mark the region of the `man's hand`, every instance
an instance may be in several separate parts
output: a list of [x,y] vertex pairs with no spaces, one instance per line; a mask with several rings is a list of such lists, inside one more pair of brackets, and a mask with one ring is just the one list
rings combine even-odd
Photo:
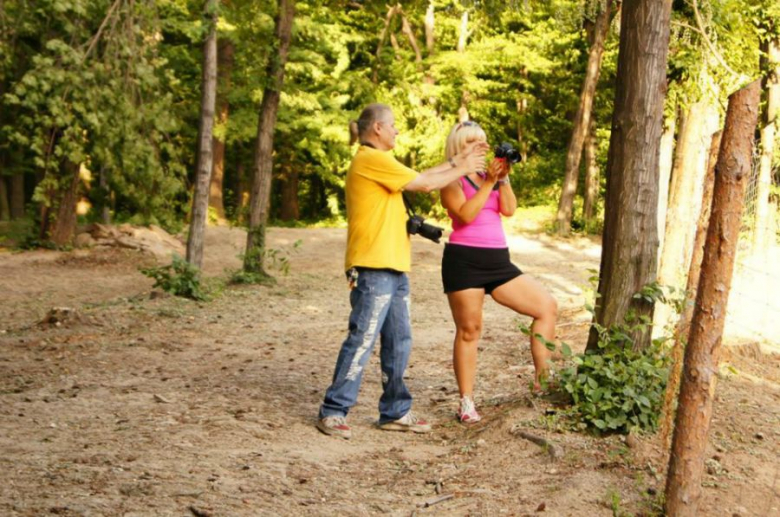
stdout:
[[458,166],[463,165],[466,167],[468,173],[475,172],[484,169],[485,159],[485,155],[490,146],[485,142],[477,141],[466,145],[461,153],[452,158]]

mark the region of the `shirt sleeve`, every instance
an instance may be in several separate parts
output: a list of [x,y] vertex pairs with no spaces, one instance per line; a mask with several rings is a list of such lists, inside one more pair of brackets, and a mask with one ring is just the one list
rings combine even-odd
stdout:
[[388,152],[376,152],[372,157],[371,164],[365,168],[363,174],[367,177],[378,183],[391,192],[395,192],[399,191],[406,185],[418,176],[417,172],[407,167],[398,161]]

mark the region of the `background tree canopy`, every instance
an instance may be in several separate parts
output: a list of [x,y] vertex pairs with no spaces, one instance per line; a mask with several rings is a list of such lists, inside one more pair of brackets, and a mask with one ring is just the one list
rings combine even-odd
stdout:
[[[567,149],[588,57],[588,27],[607,2],[562,0],[510,2],[438,0],[388,4],[359,1],[297,1],[293,35],[275,133],[271,219],[276,221],[335,222],[343,217],[343,180],[352,152],[348,140],[348,124],[368,102],[385,102],[394,108],[400,133],[395,154],[418,171],[441,161],[446,132],[459,118],[468,117],[484,126],[492,143],[507,141],[519,146],[525,157],[512,179],[521,206],[553,205],[559,195]],[[23,186],[7,193],[12,205],[35,203],[39,216],[54,218],[66,192],[74,189],[94,207],[82,217],[92,221],[109,215],[115,220],[180,227],[189,209],[195,165],[203,39],[208,25],[203,2],[187,0],[4,0],[0,20],[0,172],[8,185]],[[706,97],[722,114],[727,94],[759,73],[761,42],[778,33],[777,6],[768,2],[728,1],[674,2],[668,76],[667,113],[672,114]],[[220,53],[218,95],[225,114],[217,120],[213,135],[224,145],[220,183],[226,218],[241,222],[245,217],[260,102],[268,82],[268,60],[275,59],[274,20],[277,2],[230,0],[219,5],[218,39],[221,51],[230,47],[230,60]],[[611,22],[594,103],[596,163],[604,166],[610,130],[620,14]],[[433,197],[418,200],[424,210],[441,213]],[[581,227],[581,214],[577,209],[573,228]]]

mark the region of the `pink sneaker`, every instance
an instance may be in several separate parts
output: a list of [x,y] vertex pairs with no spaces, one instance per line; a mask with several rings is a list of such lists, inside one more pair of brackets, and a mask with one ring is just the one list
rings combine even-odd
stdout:
[[461,423],[472,424],[480,421],[481,417],[476,410],[473,400],[468,396],[463,396],[460,401],[460,406],[457,415],[458,418]]

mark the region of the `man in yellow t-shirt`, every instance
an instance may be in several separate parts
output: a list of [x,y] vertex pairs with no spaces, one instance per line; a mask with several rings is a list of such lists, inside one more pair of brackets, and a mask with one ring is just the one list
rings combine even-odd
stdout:
[[348,232],[345,268],[352,287],[350,298],[352,308],[349,319],[349,333],[340,350],[331,386],[327,390],[319,412],[317,428],[327,435],[350,438],[352,432],[345,419],[349,410],[356,403],[364,368],[378,337],[381,342],[380,358],[382,373],[383,394],[379,402],[379,429],[428,433],[432,426],[411,411],[412,398],[402,378],[411,352],[410,295],[408,276],[411,266],[411,244],[406,229],[407,218],[402,195],[403,190],[428,192],[441,188],[463,176],[483,168],[487,144],[476,142],[471,144],[460,154],[420,174],[398,162],[390,152],[394,147],[397,131],[391,109],[383,104],[369,104],[352,127],[353,139],[359,139],[360,145],[346,176],[346,203],[348,222]]

